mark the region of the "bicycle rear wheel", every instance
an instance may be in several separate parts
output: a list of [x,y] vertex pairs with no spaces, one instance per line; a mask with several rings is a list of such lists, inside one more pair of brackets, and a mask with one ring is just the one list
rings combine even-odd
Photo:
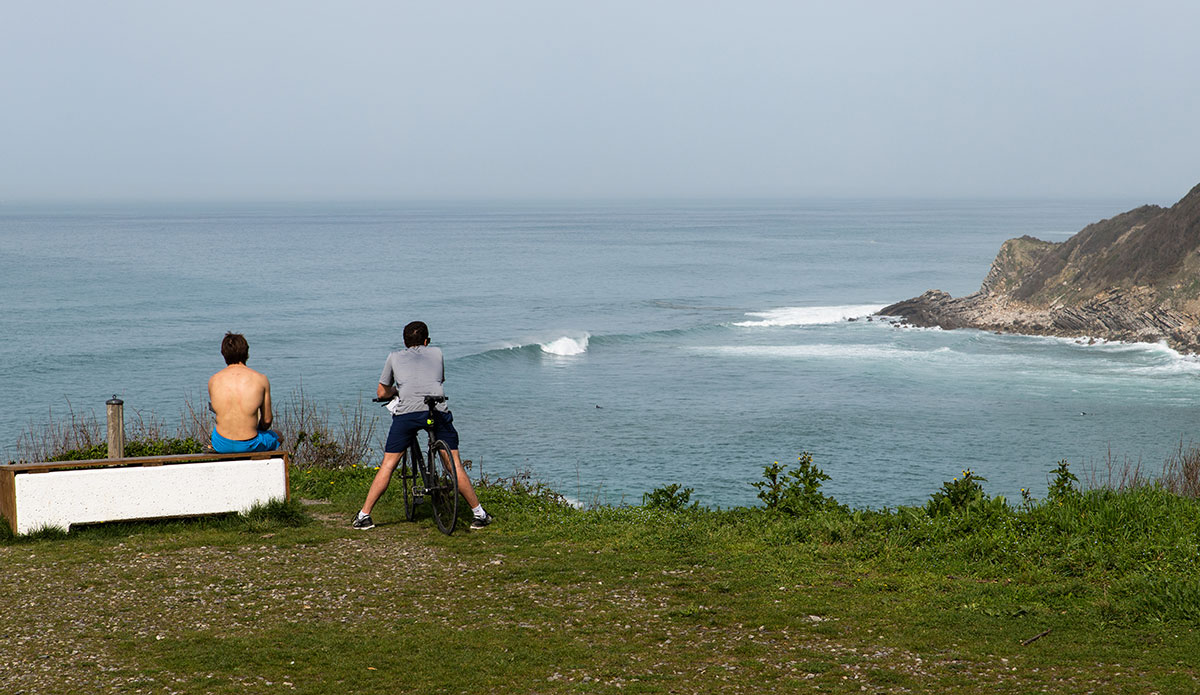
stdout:
[[405,519],[411,522],[415,516],[415,506],[420,500],[418,477],[418,471],[420,467],[420,454],[419,447],[414,445],[402,456],[400,473],[401,485],[403,492]]
[[430,445],[428,467],[433,473],[430,495],[435,521],[439,529],[447,535],[452,534],[457,523],[458,489],[458,480],[452,456],[448,447],[443,441],[437,440]]

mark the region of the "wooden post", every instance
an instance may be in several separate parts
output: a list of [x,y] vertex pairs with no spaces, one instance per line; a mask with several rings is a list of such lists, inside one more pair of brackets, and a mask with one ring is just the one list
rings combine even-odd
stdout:
[[107,447],[109,459],[124,458],[125,438],[123,415],[123,401],[115,395],[106,402],[107,410]]

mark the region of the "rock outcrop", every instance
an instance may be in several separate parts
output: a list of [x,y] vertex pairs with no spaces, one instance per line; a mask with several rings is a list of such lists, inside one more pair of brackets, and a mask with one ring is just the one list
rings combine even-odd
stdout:
[[885,307],[878,314],[898,317],[911,325],[979,329],[1002,332],[1144,342],[1165,341],[1180,352],[1200,352],[1200,185],[1172,207],[1144,206],[1089,226],[1062,243],[1046,242],[1027,236],[1005,241],[978,292],[957,299],[940,290],[930,290],[920,296]]

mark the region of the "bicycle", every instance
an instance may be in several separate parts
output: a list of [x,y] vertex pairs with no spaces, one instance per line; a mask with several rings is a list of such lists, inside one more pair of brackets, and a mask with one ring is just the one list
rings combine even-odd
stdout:
[[[448,535],[452,534],[456,526],[459,495],[456,469],[449,447],[441,440],[436,438],[434,430],[434,411],[436,404],[447,401],[446,396],[425,396],[424,401],[429,410],[423,428],[427,435],[426,452],[422,453],[419,438],[415,435],[407,451],[402,453],[399,469],[404,499],[405,518],[409,521],[414,521],[416,507],[423,503],[425,497],[429,497],[435,522],[440,531]],[[392,398],[375,398],[375,402],[388,403]],[[434,465],[435,456],[442,462],[441,466]]]

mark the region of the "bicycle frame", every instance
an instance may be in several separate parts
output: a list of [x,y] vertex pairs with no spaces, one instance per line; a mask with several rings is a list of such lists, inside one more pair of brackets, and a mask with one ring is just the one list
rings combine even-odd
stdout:
[[[405,501],[405,515],[408,520],[414,520],[416,507],[428,497],[431,503],[435,523],[443,533],[452,534],[457,522],[458,492],[458,471],[449,447],[435,436],[435,405],[446,400],[445,396],[424,396],[427,409],[425,424],[421,427],[426,433],[426,447],[423,453],[419,437],[416,433],[407,451],[403,452],[400,468]],[[374,399],[380,402],[391,399]]]

